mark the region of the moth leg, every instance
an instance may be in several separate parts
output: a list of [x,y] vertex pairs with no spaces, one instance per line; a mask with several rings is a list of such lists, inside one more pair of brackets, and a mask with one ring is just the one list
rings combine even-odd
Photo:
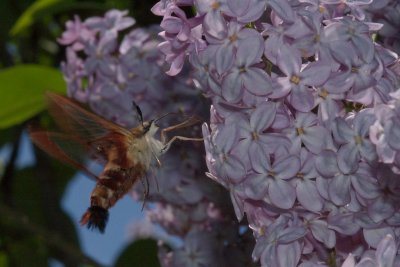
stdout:
[[164,146],[161,150],[162,153],[167,151],[170,147],[173,142],[177,140],[190,141],[204,141],[204,139],[202,138],[195,138],[180,136],[175,136],[169,140]]
[[167,132],[183,128],[188,127],[202,121],[200,119],[194,116],[193,116],[188,119],[178,124],[171,126],[168,127],[161,130],[161,142],[164,143],[166,142],[166,136]]
[[153,176],[156,184],[157,192],[159,192],[159,186],[157,178],[157,176],[153,175],[155,176]]
[[162,166],[160,161],[157,155],[154,151],[155,150],[151,149],[152,154],[155,158],[157,162],[159,167],[161,167]]
[[[149,183],[148,179],[147,174],[141,179],[140,179],[144,188],[143,197],[144,197],[143,199],[142,208],[141,210],[143,211],[146,201],[149,195]],[[144,179],[145,181],[145,182],[143,181]]]

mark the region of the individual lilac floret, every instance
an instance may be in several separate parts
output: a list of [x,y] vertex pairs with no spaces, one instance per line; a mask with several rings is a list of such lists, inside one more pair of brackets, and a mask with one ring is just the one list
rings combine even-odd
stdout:
[[75,51],[79,51],[83,49],[85,45],[84,44],[89,41],[89,42],[94,40],[95,38],[95,33],[86,27],[88,26],[83,23],[82,23],[79,17],[75,16],[73,21],[67,21],[66,24],[67,31],[63,32],[62,37],[57,39],[58,42],[63,45],[67,45],[74,44],[70,47]]
[[280,48],[277,64],[286,77],[279,77],[277,80],[279,87],[275,88],[269,96],[274,99],[287,96],[289,103],[297,110],[303,112],[309,112],[314,106],[314,97],[309,87],[310,86],[318,86],[323,84],[329,77],[331,68],[326,64],[319,62],[314,62],[302,67],[301,58],[298,49],[285,45]]
[[295,188],[287,181],[293,178],[298,172],[300,168],[300,161],[296,156],[290,155],[286,155],[278,156],[272,160],[272,156],[267,155],[261,148],[259,148],[254,150],[250,155],[251,164],[254,171],[254,174],[249,174],[243,184],[243,189],[239,189],[249,198],[259,200],[266,198],[275,206],[284,209],[288,209],[292,207],[296,198]]
[[260,259],[262,266],[280,266],[295,267],[300,259],[301,249],[300,240],[306,233],[305,228],[299,225],[294,224],[292,223],[289,215],[282,215],[272,223],[264,228],[261,228],[256,236],[257,242],[253,252],[253,259]]
[[358,164],[361,158],[369,162],[373,162],[376,158],[375,147],[369,139],[369,129],[375,120],[375,117],[371,110],[366,109],[361,112],[355,114],[354,118],[350,117],[346,120],[340,117],[336,118],[332,126],[332,132],[336,142],[341,145],[338,152],[338,166],[344,173],[348,173],[356,171],[358,167]]
[[228,22],[227,28],[222,38],[218,38],[206,37],[211,46],[216,46],[215,56],[214,60],[214,64],[218,73],[222,74],[230,68],[234,63],[235,59],[235,55],[240,44],[250,40],[256,53],[263,49],[263,39],[256,30],[247,28],[243,25],[234,21]]
[[222,96],[229,102],[236,102],[243,96],[243,90],[246,90],[251,93],[257,95],[267,95],[272,91],[272,87],[270,79],[266,72],[255,65],[261,61],[261,56],[263,52],[263,47],[261,42],[256,42],[256,47],[254,47],[254,39],[249,38],[242,42],[241,42],[237,50],[235,62],[224,78],[222,84]]
[[315,167],[315,158],[312,153],[303,148],[300,153],[300,159],[301,165],[300,169],[297,173],[293,182],[295,185],[296,191],[296,195],[297,199],[301,205],[305,208],[310,211],[317,212],[321,210],[324,203],[323,199],[318,191],[316,184],[316,179],[317,175]]
[[[370,37],[370,32],[371,30],[369,25],[365,23],[361,22],[355,20],[350,17],[342,17],[344,18],[335,19],[328,24],[324,32],[328,40],[333,44],[337,44],[345,42],[351,43],[356,50],[357,48],[357,53],[361,58],[364,62],[368,63],[372,60],[374,53],[374,46],[372,41]],[[337,50],[336,53],[343,53],[343,55],[349,55],[349,51],[341,51]],[[380,28],[378,26],[372,29],[377,30]]]
[[208,149],[207,150],[206,160],[210,171],[217,174],[218,177],[224,181],[223,183],[234,182],[239,182],[245,177],[246,169],[245,165],[241,162],[240,158],[233,154],[232,151],[236,145],[237,140],[233,123],[230,125],[219,125],[218,128],[217,134],[211,135],[207,125],[203,123],[203,135],[205,139],[205,145]]
[[194,5],[197,9],[200,15],[204,16],[203,23],[203,27],[206,34],[211,37],[220,39],[223,38],[224,33],[226,30],[226,23],[222,13],[228,9],[227,2],[226,0],[219,1],[213,0],[195,0]]
[[101,75],[105,75],[110,76],[114,74],[116,62],[114,60],[113,56],[111,55],[115,50],[117,46],[117,34],[111,31],[105,33],[97,43],[90,43],[86,44],[85,51],[89,56],[85,62],[85,68],[89,75],[97,72]]
[[292,143],[291,152],[298,155],[303,144],[312,153],[316,154],[320,153],[323,149],[327,149],[332,144],[332,140],[330,140],[330,136],[328,131],[325,127],[318,125],[318,121],[317,116],[313,113],[308,113],[296,112],[295,119],[292,127],[284,130],[288,137]]
[[322,124],[329,130],[330,130],[334,119],[340,116],[344,113],[343,102],[345,98],[345,92],[349,89],[347,81],[344,75],[336,74],[332,74],[326,83],[316,88],[316,92],[314,92],[315,98],[315,103],[318,107],[318,118]]
[[280,147],[290,147],[290,141],[282,135],[275,133],[267,133],[266,130],[273,126],[274,121],[278,120],[277,113],[277,108],[275,103],[271,102],[265,102],[260,104],[248,114],[243,114],[239,113],[235,114],[226,119],[237,128],[238,141],[234,150],[234,154],[241,158],[242,162],[244,162],[246,166],[250,166],[249,155],[253,152],[260,148],[266,152],[272,154]]

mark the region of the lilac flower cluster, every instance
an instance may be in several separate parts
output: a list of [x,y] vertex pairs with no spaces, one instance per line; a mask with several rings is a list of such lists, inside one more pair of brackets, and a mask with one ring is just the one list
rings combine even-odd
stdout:
[[[163,16],[161,37],[165,40],[159,46],[170,66],[168,74],[178,75],[187,58],[195,70],[194,77],[196,86],[212,101],[210,123],[203,125],[208,176],[228,189],[238,220],[246,216],[256,241],[252,256],[264,266],[354,266],[357,259],[359,266],[393,266],[400,266],[399,244],[400,240],[400,111],[399,106],[400,62],[396,53],[392,51],[398,44],[398,17],[398,1],[346,0],[162,0],[153,7],[153,13]],[[191,16],[184,12],[190,5],[197,13]]]
[[[161,121],[166,126],[178,123],[184,119],[183,115],[195,114],[200,116],[208,113],[209,105],[194,87],[187,74],[177,78],[165,74],[166,68],[163,58],[156,47],[160,42],[157,33],[161,30],[157,27],[131,29],[136,20],[127,16],[127,11],[111,10],[102,17],[89,18],[82,22],[77,16],[66,24],[66,30],[58,41],[66,46],[67,56],[62,68],[67,83],[69,96],[89,105],[93,111],[123,126],[134,127],[138,124],[132,105],[132,99],[139,104],[145,119],[152,119],[167,112],[175,112],[183,116],[169,116]],[[177,142],[161,160],[161,167],[156,167],[148,176],[150,195],[145,199],[147,218],[161,226],[169,234],[181,239],[184,246],[169,251],[160,246],[160,256],[164,266],[216,266],[220,263],[226,266],[251,266],[250,257],[254,241],[251,237],[251,231],[240,231],[240,224],[234,221],[235,216],[230,205],[229,195],[221,186],[211,181],[205,176],[206,166],[203,157],[202,143],[191,145]],[[138,183],[132,194],[143,201],[144,185]],[[188,134],[194,136],[202,135],[200,126]],[[224,258],[224,253],[235,251],[235,258]],[[151,230],[141,227],[144,233],[148,235]],[[219,234],[222,228],[225,234]],[[134,236],[142,236],[136,232]],[[212,246],[204,244],[216,244]]]

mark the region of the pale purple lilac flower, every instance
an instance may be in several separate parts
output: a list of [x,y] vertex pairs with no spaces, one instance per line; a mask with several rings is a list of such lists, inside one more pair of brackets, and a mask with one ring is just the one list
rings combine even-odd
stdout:
[[[351,252],[357,259],[371,248],[371,236],[383,237],[380,233],[386,229],[391,231],[393,239],[398,242],[400,215],[397,205],[400,155],[398,151],[400,121],[396,90],[400,87],[398,55],[389,50],[398,44],[396,25],[398,20],[394,15],[398,10],[396,1],[360,1],[332,0],[268,1],[262,14],[253,11],[250,4],[264,6],[264,1],[211,1],[193,1],[197,12],[188,19],[199,20],[192,38],[205,40],[201,48],[187,50],[189,61],[195,69],[194,79],[197,87],[212,100],[210,124],[203,126],[209,177],[222,185],[229,191],[236,215],[240,221],[245,215],[257,242],[252,256],[264,266],[328,266],[327,262],[334,262],[340,267]],[[283,239],[278,233],[294,228],[292,239]],[[254,70],[259,74],[247,79],[248,72]],[[282,247],[290,249],[291,253],[279,253]],[[169,52],[168,56],[174,57],[177,53]],[[391,256],[380,256],[389,261]]]
[[222,87],[222,96],[226,101],[235,103],[241,98],[244,90],[246,90],[255,95],[259,95],[263,96],[271,93],[272,89],[270,78],[265,71],[254,65],[261,61],[262,49],[262,43],[260,43],[254,47],[254,39],[249,38],[239,44],[236,54],[236,57],[231,68],[229,70],[223,79],[221,87]]
[[335,119],[332,125],[332,133],[336,143],[340,145],[340,147],[337,153],[338,161],[338,165],[342,172],[349,173],[356,171],[359,163],[361,159],[371,163],[376,159],[376,153],[375,148],[369,138],[369,130],[375,119],[375,117],[371,110],[365,109],[354,116],[350,116],[346,118],[338,117]]
[[82,50],[84,47],[84,43],[88,41],[94,40],[95,36],[95,33],[89,29],[87,27],[85,24],[83,24],[78,16],[74,16],[74,21],[68,21],[66,22],[66,26],[67,30],[62,34],[61,38],[58,38],[58,42],[63,45],[67,45],[74,44],[70,47],[76,51]]
[[330,66],[323,62],[312,62],[302,67],[301,61],[301,57],[298,50],[283,44],[279,52],[277,60],[277,64],[286,77],[278,77],[276,82],[280,85],[275,88],[270,96],[272,99],[286,97],[292,107],[301,112],[309,112],[314,106],[314,97],[310,88],[312,86],[319,86],[326,82],[330,74]]

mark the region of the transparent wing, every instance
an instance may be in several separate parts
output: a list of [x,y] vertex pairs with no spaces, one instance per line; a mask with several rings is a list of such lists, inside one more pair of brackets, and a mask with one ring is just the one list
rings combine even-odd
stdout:
[[61,133],[49,132],[36,128],[31,127],[29,131],[32,141],[40,148],[56,159],[84,172],[90,177],[94,179],[99,179],[96,175],[86,168],[84,164],[86,153],[81,143],[77,140],[71,136],[66,134]]
[[62,132],[48,132],[38,127],[30,127],[30,135],[34,143],[52,156],[74,167],[82,170],[92,177],[96,179],[98,178],[82,164],[87,156],[98,161],[103,164],[111,159],[109,157],[111,150],[121,156],[113,161],[122,168],[126,168],[130,166],[125,157],[128,145],[133,142],[133,136],[130,131],[96,115],[86,110],[67,98],[53,93],[48,93],[49,107],[50,113],[58,124]]

